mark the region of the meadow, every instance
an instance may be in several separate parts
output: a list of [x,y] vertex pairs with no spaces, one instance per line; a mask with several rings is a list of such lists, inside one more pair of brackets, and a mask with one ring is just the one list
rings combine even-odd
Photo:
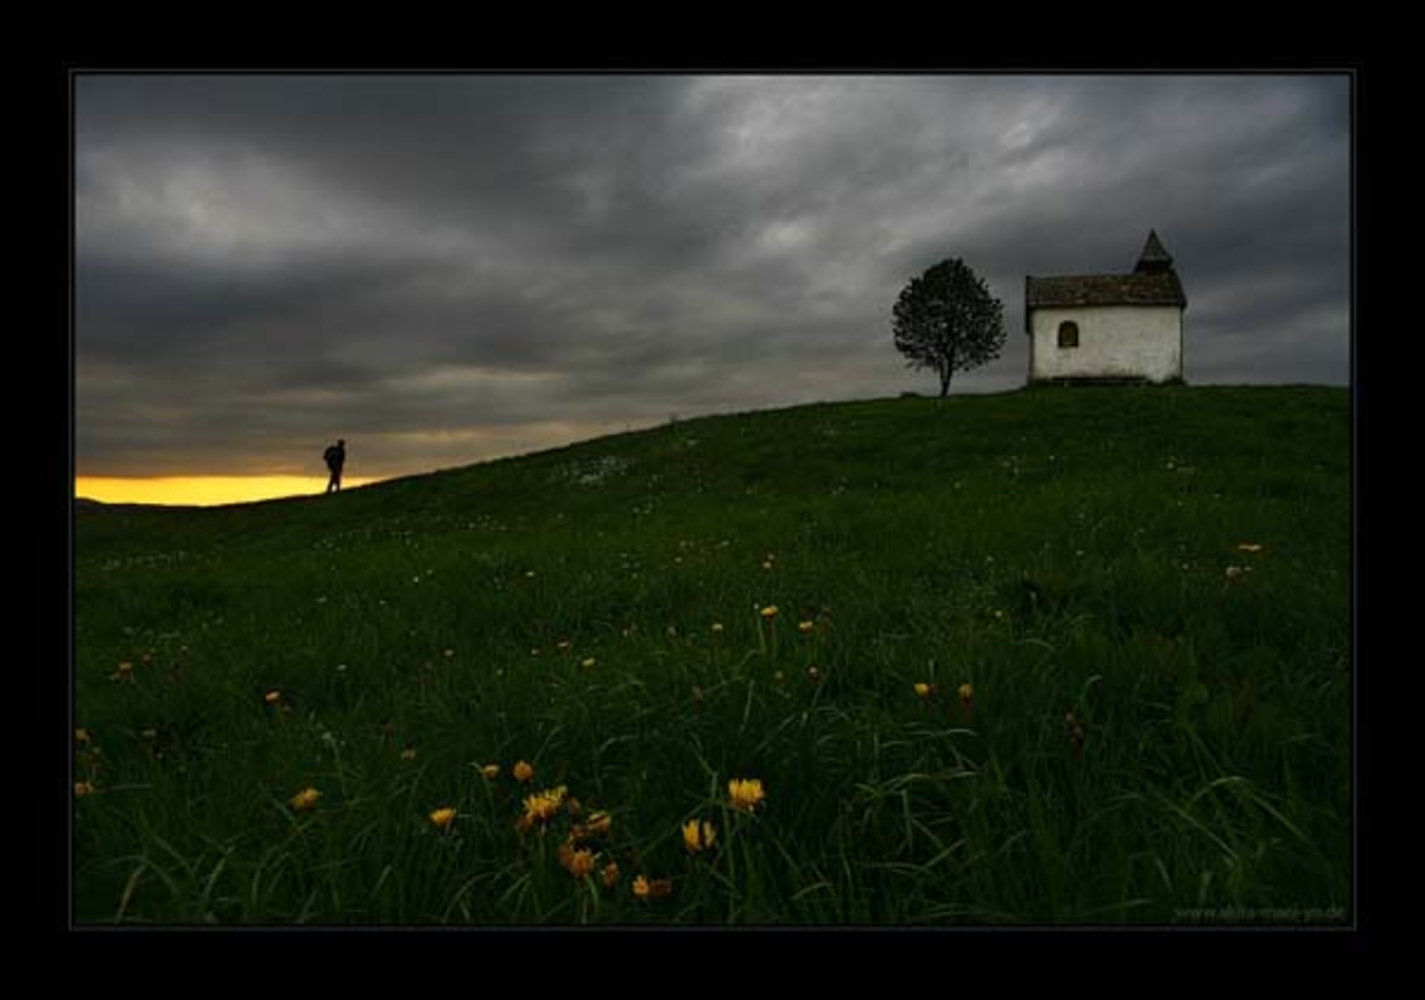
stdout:
[[73,914],[79,924],[1218,924],[1349,920],[1352,880],[1350,405],[1347,390],[1315,387],[1078,388],[935,399],[885,399],[703,418],[329,495],[214,508],[75,508]]

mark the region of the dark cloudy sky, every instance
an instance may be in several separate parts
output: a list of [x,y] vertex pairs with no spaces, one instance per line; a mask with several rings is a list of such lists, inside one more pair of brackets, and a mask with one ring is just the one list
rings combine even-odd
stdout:
[[1349,374],[1350,90],[1346,76],[345,76],[80,76],[75,79],[76,472],[87,476],[321,474],[320,449],[336,436],[348,438],[352,475],[384,476],[431,470],[692,415],[937,389],[933,374],[908,371],[890,341],[890,306],[907,279],[949,255],[964,258],[1004,301],[1009,343],[1000,361],[955,377],[954,392],[1002,391],[1024,383],[1023,275],[1131,270],[1151,226],[1174,255],[1188,295],[1185,374],[1190,382],[1347,382]]

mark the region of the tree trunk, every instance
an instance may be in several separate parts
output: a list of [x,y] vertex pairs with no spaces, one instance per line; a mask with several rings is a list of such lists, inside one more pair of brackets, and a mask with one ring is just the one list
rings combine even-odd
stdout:
[[954,355],[952,354],[948,360],[942,364],[939,371],[941,384],[940,398],[944,399],[947,395],[954,369]]

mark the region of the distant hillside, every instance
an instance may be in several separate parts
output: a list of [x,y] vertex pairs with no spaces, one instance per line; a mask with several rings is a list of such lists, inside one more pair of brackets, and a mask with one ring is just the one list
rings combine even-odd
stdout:
[[[1311,907],[1338,921],[1350,900],[1350,408],[1346,389],[1309,387],[1075,387],[947,399],[885,399],[703,418],[327,495],[192,510],[76,503],[75,722],[85,730],[76,769],[76,913],[82,921],[473,923],[1220,923],[1246,908]],[[531,794],[563,785],[586,813],[528,818]],[[761,780],[766,802],[733,809],[728,780]],[[716,846],[687,841],[693,818],[715,826]],[[592,809],[613,817],[601,835],[579,827]],[[528,784],[511,777],[516,761],[532,766]]]

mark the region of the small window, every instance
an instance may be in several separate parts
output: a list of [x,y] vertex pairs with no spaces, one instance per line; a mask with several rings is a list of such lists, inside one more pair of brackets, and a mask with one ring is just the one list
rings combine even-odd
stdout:
[[1069,320],[1060,324],[1058,331],[1058,348],[1077,348],[1079,344],[1079,329],[1076,323]]

